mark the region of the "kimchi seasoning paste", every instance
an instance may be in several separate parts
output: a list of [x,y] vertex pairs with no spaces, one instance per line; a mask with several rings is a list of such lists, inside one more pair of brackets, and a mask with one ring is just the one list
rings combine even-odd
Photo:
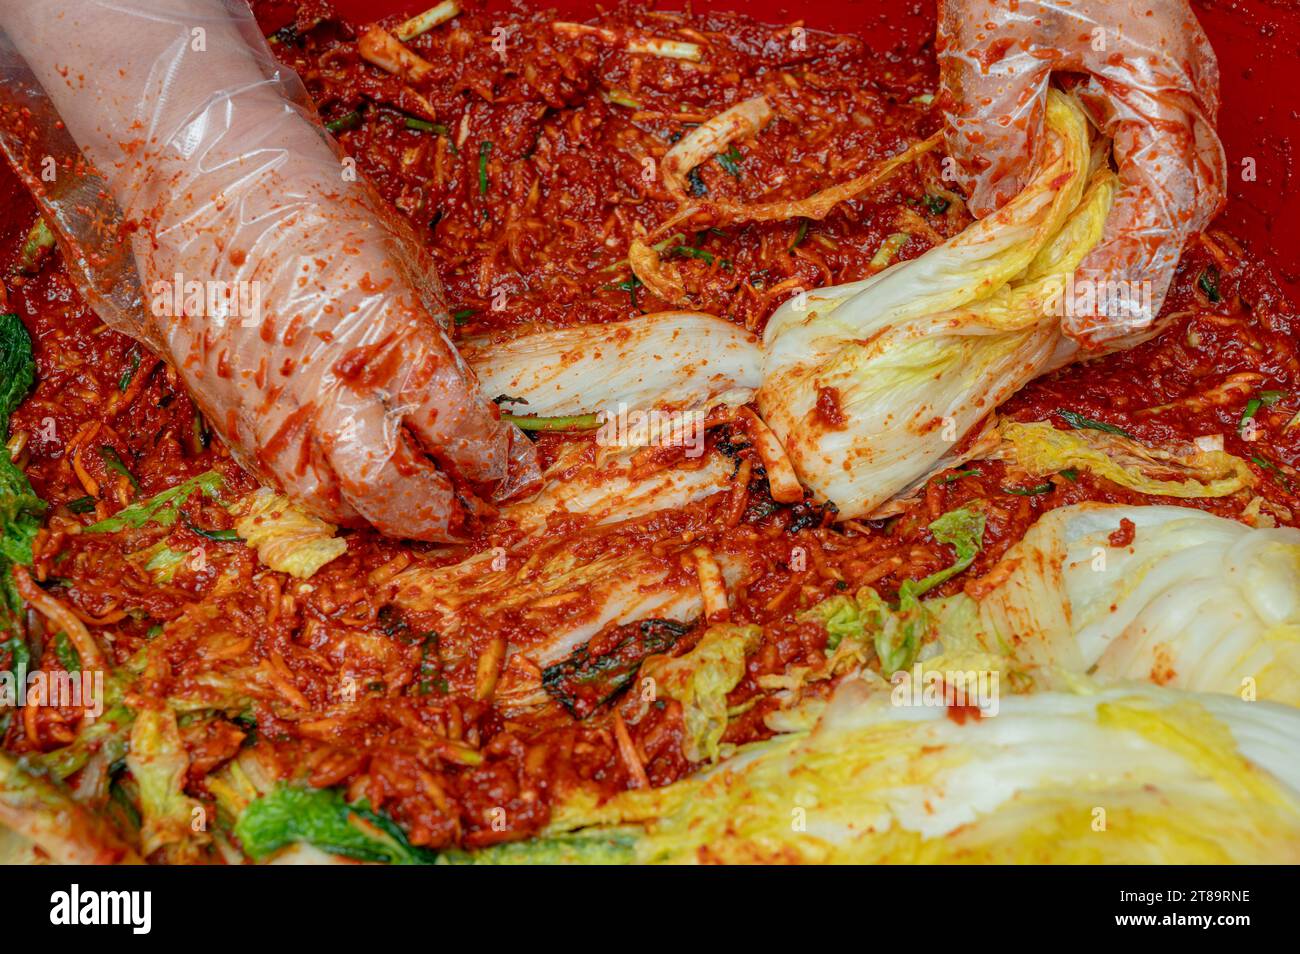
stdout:
[[[972,566],[936,590],[949,594],[987,571],[1045,510],[1086,500],[1174,503],[1238,517],[1249,505],[1280,523],[1294,523],[1300,446],[1290,422],[1300,410],[1297,317],[1265,273],[1225,235],[1204,235],[1187,250],[1167,303],[1168,331],[1131,351],[1072,365],[1027,386],[1000,413],[1066,427],[1061,410],[1108,422],[1151,444],[1212,438],[1249,461],[1259,481],[1251,493],[1189,501],[1144,497],[1083,471],[1018,488],[1002,461],[976,461],[935,476],[886,519],[846,522],[813,500],[779,505],[743,428],[723,419],[707,431],[707,452],[726,459],[735,485],[702,501],[598,527],[578,513],[550,514],[545,533],[526,536],[505,521],[488,525],[463,547],[440,548],[347,531],[347,552],[304,581],[268,569],[236,538],[226,505],[254,488],[197,413],[164,360],[100,323],[80,300],[56,251],[35,276],[12,268],[35,211],[21,200],[6,207],[8,293],[34,340],[38,382],[11,422],[21,464],[49,508],[32,575],[85,622],[119,666],[141,653],[152,662],[132,686],[130,699],[203,698],[211,715],[185,728],[187,794],[211,802],[210,778],[238,752],[254,747],[280,778],[339,789],[396,819],[414,845],[473,847],[530,836],[545,827],[557,800],[579,788],[603,797],[635,786],[667,784],[698,768],[685,758],[682,705],[670,697],[640,705],[635,674],[646,657],[687,653],[703,635],[698,623],[617,619],[558,663],[534,659],[555,633],[597,618],[602,594],[579,590],[552,604],[528,599],[505,608],[466,586],[454,611],[403,606],[394,584],[403,572],[501,556],[506,577],[524,585],[531,561],[614,559],[636,553],[667,582],[694,583],[693,548],[743,568],[727,586],[731,621],[763,628],[728,704],[727,744],[771,735],[765,719],[780,706],[774,678],[825,662],[827,632],[800,614],[823,599],[868,585],[891,600],[901,584],[951,565],[955,554],[927,530],[943,512],[970,505],[986,514],[983,545]],[[550,16],[469,11],[407,43],[432,69],[412,83],[362,60],[354,28],[312,15],[276,35],[275,54],[302,76],[322,117],[382,196],[405,216],[436,259],[456,337],[495,341],[536,328],[624,319],[671,306],[635,280],[626,263],[628,246],[678,210],[651,169],[685,132],[737,102],[764,93],[776,115],[764,130],[699,165],[689,176],[692,196],[746,202],[805,197],[938,130],[930,54],[869,55],[860,40],[811,32],[793,45],[789,26],[763,26],[737,14],[684,15],[620,8],[591,21],[608,30],[698,44],[698,61],[632,53],[591,33],[557,31]],[[687,220],[658,249],[680,276],[689,305],[760,332],[776,307],[800,290],[864,279],[887,236],[906,233],[894,257],[914,258],[970,224],[961,196],[945,188],[937,150],[820,219],[734,224]],[[172,525],[87,534],[85,527],[157,492],[211,471],[223,478],[222,500],[193,493]],[[33,753],[65,745],[77,714],[46,708],[5,728],[5,748]],[[594,458],[593,436],[550,434],[537,438],[542,464]],[[827,427],[844,427],[843,395],[823,387],[814,410]],[[505,56],[492,43],[502,28],[510,37]],[[647,469],[677,464],[650,456]]]

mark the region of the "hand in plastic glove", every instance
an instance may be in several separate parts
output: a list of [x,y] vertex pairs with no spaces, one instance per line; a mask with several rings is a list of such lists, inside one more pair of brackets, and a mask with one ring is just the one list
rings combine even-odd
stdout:
[[[387,534],[431,540],[455,539],[486,500],[507,498],[537,478],[533,446],[479,394],[476,380],[444,331],[447,315],[431,264],[415,240],[351,171],[317,123],[297,78],[274,62],[245,4],[233,0],[0,0],[0,21],[9,36],[4,81],[19,95],[25,64],[55,110],[93,170],[76,169],[57,123],[39,121],[40,109],[5,108],[3,143],[65,241],[85,294],[106,321],[171,358],[200,406],[242,464],[330,520],[353,527],[368,522]],[[93,190],[106,186],[132,239],[133,265],[103,211],[108,202]],[[49,154],[64,157],[54,184],[39,176]],[[189,293],[196,288],[219,293],[203,303]]]
[[[1015,195],[1029,178],[1043,147],[1043,114],[1049,78],[1053,72],[1073,74],[1064,78],[1104,133],[1111,137],[1122,188],[1107,222],[1102,242],[1085,258],[1074,279],[1100,293],[1063,315],[1063,330],[1086,347],[1115,348],[1135,343],[1159,331],[1154,321],[1187,238],[1208,224],[1224,204],[1226,162],[1215,129],[1218,107],[1218,67],[1210,44],[1185,0],[940,0],[939,53],[949,146],[975,215],[985,216]],[[1119,286],[1105,282],[1151,283]]]

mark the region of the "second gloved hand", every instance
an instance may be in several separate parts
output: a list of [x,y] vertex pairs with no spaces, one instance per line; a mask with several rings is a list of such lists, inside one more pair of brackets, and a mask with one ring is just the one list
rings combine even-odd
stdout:
[[1111,139],[1121,187],[1101,242],[1083,262],[1074,280],[1096,290],[1062,315],[1063,330],[1086,348],[1112,349],[1131,345],[1160,331],[1156,318],[1185,241],[1207,225],[1223,206],[1226,184],[1225,157],[1214,129],[1219,105],[1218,70],[1213,51],[1186,0],[940,0],[939,53],[949,149],[958,162],[958,177],[969,192],[972,213],[982,218],[1016,195],[1032,175],[1044,148],[1043,118],[1049,79],[1055,72],[1087,108],[1093,121]]

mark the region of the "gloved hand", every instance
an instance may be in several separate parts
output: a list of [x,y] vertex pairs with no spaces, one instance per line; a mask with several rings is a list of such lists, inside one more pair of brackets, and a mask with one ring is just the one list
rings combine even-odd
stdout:
[[939,54],[947,143],[975,216],[983,217],[1015,195],[1030,177],[1043,148],[1043,119],[1046,91],[1052,73],[1078,96],[1099,128],[1110,137],[1122,185],[1099,245],[1086,257],[1075,276],[1076,288],[1086,283],[1093,295],[1079,295],[1063,316],[1063,330],[1085,347],[1111,349],[1132,345],[1159,332],[1155,320],[1185,241],[1208,224],[1225,202],[1226,160],[1215,130],[1218,107],[1218,67],[1212,48],[1185,0],[939,0]]
[[432,264],[409,231],[357,177],[317,122],[297,77],[275,63],[244,2],[231,0],[0,0],[0,20],[11,47],[1,51],[0,144],[23,175],[60,239],[84,294],[108,324],[149,344],[176,366],[198,404],[244,466],[333,522],[426,540],[450,540],[464,534],[468,520],[538,479],[533,445],[478,393],[477,381],[446,333],[448,319]]

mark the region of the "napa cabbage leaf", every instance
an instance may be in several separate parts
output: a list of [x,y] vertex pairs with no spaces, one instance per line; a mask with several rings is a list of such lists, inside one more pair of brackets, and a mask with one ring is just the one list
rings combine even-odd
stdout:
[[304,842],[328,852],[361,861],[401,864],[430,864],[437,860],[436,853],[411,845],[402,830],[388,816],[372,810],[364,803],[349,804],[338,790],[313,788],[279,782],[268,792],[249,803],[240,816],[234,830],[245,852],[255,860],[266,860],[280,850],[296,843]]
[[126,763],[139,788],[139,807],[143,822],[141,832],[142,851],[146,857],[163,848],[169,861],[175,863],[191,863],[200,859],[203,848],[210,842],[206,823],[195,824],[204,819],[206,811],[199,803],[184,793],[189,758],[181,739],[175,714],[170,709],[140,709],[131,727]]
[[231,509],[236,518],[235,531],[249,546],[255,549],[262,563],[274,570],[286,573],[300,579],[310,578],[323,566],[340,556],[347,550],[346,540],[335,536],[335,526],[302,510],[285,496],[266,488],[259,488]]
[[1143,686],[1104,688],[1082,684],[1003,698],[997,717],[952,719],[945,707],[908,705],[863,680],[842,682],[812,732],[755,744],[702,774],[662,788],[621,793],[610,800],[580,799],[556,811],[550,833],[642,830],[633,847],[634,860],[645,863],[1295,863],[1300,853],[1300,712],[1289,707]]
[[[1256,528],[1194,509],[1168,506],[1134,506],[1088,503],[1052,510],[1041,517],[993,570],[976,603],[978,637],[990,651],[1008,653],[1024,664],[1090,674],[1101,680],[1141,679],[1192,690],[1224,693],[1300,705],[1300,529]],[[1126,520],[1132,531],[1115,537]],[[940,634],[949,625],[940,618]]]
[[145,500],[134,503],[120,510],[113,516],[85,527],[83,533],[110,533],[128,529],[138,529],[149,524],[165,527],[173,526],[179,517],[181,506],[197,491],[209,499],[219,501],[225,485],[224,479],[216,471],[208,471],[180,483]]
[[1061,430],[1046,422],[1020,423],[1006,420],[998,429],[1008,448],[1004,454],[1031,475],[1045,475],[1069,469],[1086,470],[1122,486],[1147,495],[1183,498],[1203,498],[1227,496],[1254,484],[1254,476],[1245,460],[1219,450],[1204,451],[1189,447],[1181,454],[1158,448],[1148,447],[1125,435],[1093,429]]
[[[864,517],[924,477],[972,427],[1032,377],[1070,360],[1077,348],[1062,333],[1057,308],[1067,278],[1099,239],[1116,189],[1116,178],[1105,168],[1090,172],[1089,137],[1083,113],[1074,101],[1055,93],[1048,99],[1046,159],[1023,191],[999,211],[915,259],[896,264],[864,280],[795,297],[779,308],[766,327],[764,380],[756,398],[760,411],[784,446],[802,482],[820,499],[834,503],[842,517]],[[837,408],[835,415],[822,412],[827,400]]]
[[746,656],[756,650],[762,634],[761,627],[726,624],[708,626],[697,645],[679,657],[651,656],[641,667],[641,678],[653,680],[657,696],[675,699],[682,705],[685,736],[682,743],[683,752],[690,761],[718,760],[720,743],[728,723],[727,696],[744,677]]
[[[0,572],[8,579],[8,562],[30,564],[33,558],[32,547],[46,505],[35,493],[25,475],[15,464],[4,441],[8,439],[10,417],[29,391],[34,381],[35,368],[30,337],[17,314],[0,314]],[[17,597],[8,593],[1,601],[6,605],[0,611],[7,615]]]
[[927,527],[935,540],[954,547],[954,560],[952,564],[921,579],[904,581],[899,588],[898,600],[891,606],[870,586],[862,587],[855,595],[835,594],[801,614],[800,619],[820,621],[828,631],[827,648],[834,652],[845,639],[873,644],[883,672],[886,676],[910,666],[934,626],[933,615],[921,596],[969,567],[982,547],[986,518],[984,513],[969,506],[946,512]]

